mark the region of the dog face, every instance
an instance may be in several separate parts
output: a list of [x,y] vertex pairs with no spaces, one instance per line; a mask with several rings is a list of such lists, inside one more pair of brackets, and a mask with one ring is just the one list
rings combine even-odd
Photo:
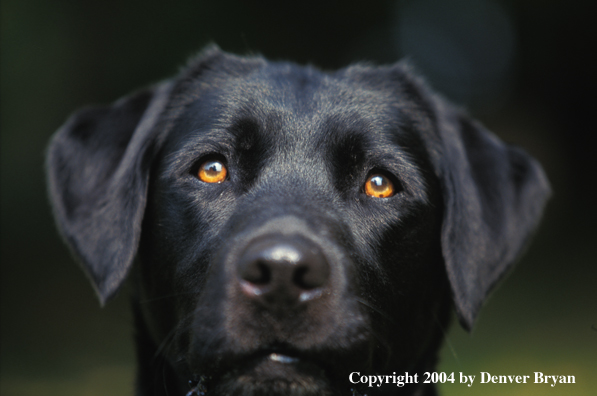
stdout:
[[485,296],[517,256],[540,217],[549,189],[539,165],[521,150],[504,145],[482,127],[432,93],[402,64],[386,67],[354,66],[331,73],[287,63],[270,63],[261,58],[237,58],[213,48],[206,51],[176,78],[105,107],[80,111],[55,135],[49,152],[48,165],[51,197],[62,233],[91,278],[103,302],[115,293],[134,265],[135,307],[139,336],[140,394],[161,394],[155,387],[183,394],[188,379],[209,394],[304,395],[351,394],[350,372],[387,374],[432,371],[452,304],[465,328],[471,326]]

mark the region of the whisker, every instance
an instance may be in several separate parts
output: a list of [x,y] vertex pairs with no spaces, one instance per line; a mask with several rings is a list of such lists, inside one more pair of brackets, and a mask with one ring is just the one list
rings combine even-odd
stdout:
[[174,340],[177,330],[176,326],[166,335],[160,344],[156,349],[156,351],[154,355],[154,359],[157,359],[166,348],[169,347],[170,343]]
[[359,297],[356,297],[356,301],[363,305],[367,307],[381,316],[385,319],[395,324],[396,322],[391,316],[375,306],[371,303]]
[[178,325],[173,328],[164,338],[160,344],[156,349],[154,356],[156,359],[174,340],[177,332],[183,332],[189,329],[191,325],[190,320],[193,316],[192,312],[181,319]]
[[443,339],[455,360],[458,366],[461,367],[461,363],[458,356],[445,328],[441,323],[438,318],[435,312],[432,312],[433,318],[436,324],[440,329],[442,333],[443,337]]
[[169,396],[169,393],[166,378],[166,364],[164,363],[162,363],[162,376],[163,384],[165,392],[166,395]]
[[[374,338],[377,343],[383,346],[384,351],[386,351],[386,355],[385,362],[382,366],[387,367],[390,361],[393,352],[391,343],[387,339],[381,335],[376,331],[368,324],[367,329]],[[357,296],[356,301],[365,306],[380,316],[384,319],[392,323],[396,323],[394,319],[379,308],[362,298],[358,297]],[[374,357],[370,356],[370,361]]]

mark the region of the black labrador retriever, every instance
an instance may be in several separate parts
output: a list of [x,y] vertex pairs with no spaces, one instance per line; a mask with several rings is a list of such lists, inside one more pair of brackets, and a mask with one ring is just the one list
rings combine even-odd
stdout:
[[[522,150],[506,145],[472,119],[430,91],[404,62],[389,66],[355,65],[333,72],[255,57],[237,57],[211,46],[176,77],[126,97],[109,106],[92,107],[75,113],[51,140],[47,165],[51,198],[60,232],[91,279],[103,304],[116,293],[127,276],[133,280],[138,359],[137,395],[318,395],[435,395],[434,384],[426,384],[424,373],[433,371],[453,306],[463,326],[470,329],[486,296],[523,250],[539,220],[550,189],[540,165]],[[383,386],[370,386],[372,375],[386,375]],[[408,372],[404,387],[399,379]]]

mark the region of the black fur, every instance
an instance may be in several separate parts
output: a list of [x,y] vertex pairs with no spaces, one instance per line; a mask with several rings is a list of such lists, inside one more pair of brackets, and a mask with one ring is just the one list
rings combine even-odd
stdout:
[[[550,190],[540,165],[521,150],[504,144],[480,125],[430,91],[403,63],[383,67],[356,65],[332,73],[256,57],[234,57],[213,47],[206,50],[176,77],[107,106],[78,111],[53,137],[48,156],[50,194],[60,231],[92,281],[103,303],[115,294],[129,274],[133,279],[139,365],[137,396],[184,395],[191,389],[211,395],[275,395],[434,394],[434,387],[418,385],[372,389],[352,385],[347,378],[352,371],[364,374],[420,373],[433,370],[453,305],[464,327],[470,328],[486,295],[517,258],[537,224]],[[384,174],[394,183],[397,193],[389,198],[374,198],[364,194],[365,179],[374,172]],[[197,179],[198,168],[205,159],[218,159],[229,169],[227,181],[210,184]]]

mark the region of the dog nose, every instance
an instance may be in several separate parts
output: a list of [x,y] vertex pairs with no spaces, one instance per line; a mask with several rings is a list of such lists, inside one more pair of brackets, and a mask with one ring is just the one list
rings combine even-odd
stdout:
[[321,249],[313,242],[299,236],[270,236],[261,238],[251,243],[245,250],[239,259],[238,268],[238,274],[240,286],[243,293],[250,298],[272,305],[285,306],[301,303],[320,297],[324,293],[330,274],[330,267]]

